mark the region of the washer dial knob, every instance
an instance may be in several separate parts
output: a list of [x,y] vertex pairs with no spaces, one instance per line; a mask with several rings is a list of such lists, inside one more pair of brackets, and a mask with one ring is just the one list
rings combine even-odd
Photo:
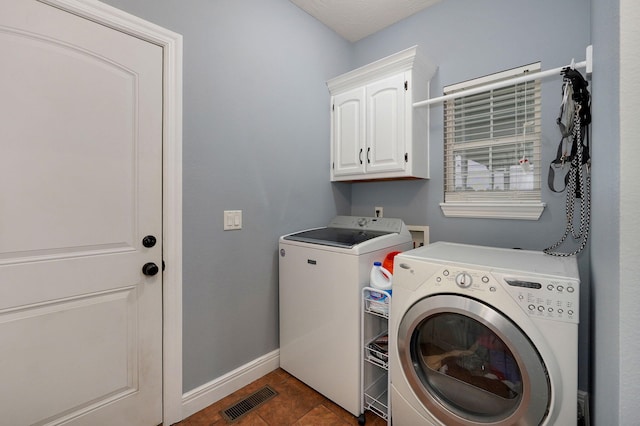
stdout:
[[471,275],[465,272],[462,272],[457,275],[455,279],[457,285],[462,288],[466,288],[470,287],[472,283],[472,279]]

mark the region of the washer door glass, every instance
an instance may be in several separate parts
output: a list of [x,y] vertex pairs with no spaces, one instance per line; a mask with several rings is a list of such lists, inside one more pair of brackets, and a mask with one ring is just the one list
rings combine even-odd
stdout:
[[404,316],[400,324],[398,338],[398,348],[402,369],[415,393],[430,412],[446,424],[540,424],[546,415],[550,398],[550,384],[544,364],[535,348],[523,332],[501,313],[476,300],[457,295],[437,295],[423,299],[412,306]]

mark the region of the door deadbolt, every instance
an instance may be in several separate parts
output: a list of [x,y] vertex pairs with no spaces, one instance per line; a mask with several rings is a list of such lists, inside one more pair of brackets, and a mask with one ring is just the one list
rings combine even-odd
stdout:
[[150,248],[155,246],[157,241],[156,237],[152,235],[148,235],[144,237],[142,241],[143,246],[147,248]]

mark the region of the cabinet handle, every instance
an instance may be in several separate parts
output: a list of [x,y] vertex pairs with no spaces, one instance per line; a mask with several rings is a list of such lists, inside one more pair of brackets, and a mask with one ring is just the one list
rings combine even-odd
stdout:
[[359,158],[360,164],[363,164],[362,156],[363,150],[361,147],[359,154]]
[[370,164],[370,152],[371,148],[369,146],[367,149],[367,163]]

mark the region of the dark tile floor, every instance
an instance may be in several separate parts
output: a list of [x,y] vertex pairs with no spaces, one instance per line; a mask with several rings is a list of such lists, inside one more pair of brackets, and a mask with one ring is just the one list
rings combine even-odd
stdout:
[[[357,418],[351,414],[298,380],[282,369],[277,369],[243,388],[176,424],[178,426],[220,426],[229,424],[219,413],[267,384],[279,393],[276,396],[232,424],[236,425],[301,426],[333,426],[358,425]],[[370,412],[366,412],[366,426],[386,426],[386,421]]]

